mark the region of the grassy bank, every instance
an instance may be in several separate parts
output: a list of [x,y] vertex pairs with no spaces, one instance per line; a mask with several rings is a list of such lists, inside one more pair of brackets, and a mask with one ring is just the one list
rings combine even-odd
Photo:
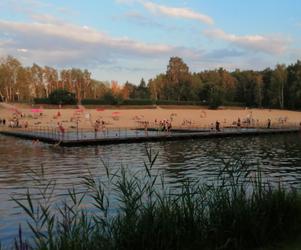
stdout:
[[[282,243],[301,235],[301,195],[294,190],[285,188],[279,183],[278,187],[273,187],[264,181],[259,171],[254,172],[250,171],[240,162],[228,163],[223,166],[215,183],[209,185],[196,180],[183,183],[180,188],[172,188],[152,168],[157,156],[148,151],[148,161],[145,165],[143,171],[133,172],[122,167],[116,172],[112,173],[106,168],[107,174],[106,178],[96,178],[91,175],[82,179],[86,192],[77,193],[75,189],[69,190],[69,197],[61,204],[54,204],[53,190],[55,189],[55,182],[44,178],[43,170],[34,179],[39,189],[40,200],[33,199],[30,189],[26,194],[26,201],[15,200],[28,216],[28,224],[33,236],[32,240],[27,241],[23,239],[21,229],[15,243],[15,249],[77,249],[208,249],[264,249],[268,246],[272,249]],[[83,201],[93,204],[94,209],[85,209]]]

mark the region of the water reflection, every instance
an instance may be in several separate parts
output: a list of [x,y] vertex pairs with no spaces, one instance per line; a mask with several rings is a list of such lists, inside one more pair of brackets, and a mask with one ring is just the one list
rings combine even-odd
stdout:
[[[18,224],[24,220],[24,216],[10,199],[12,195],[24,192],[25,188],[31,185],[30,170],[38,171],[43,164],[45,171],[45,178],[56,180],[57,184],[56,196],[60,197],[66,193],[68,188],[74,186],[80,189],[82,178],[91,172],[97,176],[105,176],[105,170],[102,165],[102,161],[111,169],[116,169],[123,165],[134,171],[143,168],[143,162],[148,160],[144,144],[127,144],[70,148],[63,148],[41,143],[34,144],[30,142],[8,137],[0,136],[0,239],[6,242],[16,235]],[[261,167],[269,180],[273,182],[284,181],[289,185],[299,186],[301,179],[301,139],[299,135],[268,135],[270,136],[231,138],[216,138],[208,140],[191,140],[176,142],[161,142],[148,144],[154,152],[158,151],[159,155],[154,168],[162,174],[169,183],[176,185],[189,179],[200,178],[204,181],[211,181],[216,178],[217,172],[223,161],[244,160],[247,165],[254,168]]]

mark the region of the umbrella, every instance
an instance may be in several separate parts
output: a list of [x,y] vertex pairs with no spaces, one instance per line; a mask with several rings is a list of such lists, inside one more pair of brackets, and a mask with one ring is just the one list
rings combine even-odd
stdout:
[[96,111],[104,111],[106,109],[101,108],[97,108]]
[[119,112],[113,112],[112,115],[119,115],[121,113]]
[[39,109],[31,109],[31,112],[36,113],[42,113],[43,111],[44,110],[37,108]]
[[78,110],[77,108],[75,112],[77,113],[81,113],[85,110],[79,108]]

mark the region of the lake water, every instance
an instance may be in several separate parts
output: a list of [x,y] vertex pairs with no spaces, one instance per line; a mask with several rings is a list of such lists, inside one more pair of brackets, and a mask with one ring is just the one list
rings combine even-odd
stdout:
[[[0,241],[6,245],[17,235],[18,224],[26,222],[26,217],[11,199],[26,191],[26,188],[31,186],[32,182],[30,175],[31,170],[40,170],[42,164],[44,166],[45,176],[49,179],[55,179],[57,183],[56,193],[58,201],[71,187],[81,188],[82,177],[86,175],[91,171],[95,176],[102,176],[106,173],[101,161],[103,160],[110,169],[116,169],[124,165],[134,171],[143,168],[143,162],[147,160],[145,144],[129,144],[68,148],[57,147],[41,143],[35,144],[31,142],[9,137],[0,136]],[[146,144],[155,152],[160,153],[154,167],[165,176],[167,181],[175,186],[190,178],[200,178],[205,181],[211,181],[215,179],[219,169],[222,165],[222,160],[230,160],[240,158],[245,160],[247,165],[255,168],[260,165],[266,177],[272,182],[282,181],[299,189],[301,181],[301,139],[300,134],[290,134],[288,135],[270,135],[253,137],[223,138],[151,143]]]

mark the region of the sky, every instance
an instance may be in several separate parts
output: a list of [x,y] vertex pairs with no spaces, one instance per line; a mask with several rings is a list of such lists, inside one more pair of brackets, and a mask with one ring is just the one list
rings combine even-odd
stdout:
[[243,69],[249,69],[260,70],[269,67],[273,68],[278,63],[291,64],[301,58],[301,0],[175,0],[171,1],[145,0],[0,0],[0,58],[9,55],[14,56],[27,66],[37,63],[42,66],[51,66],[59,69],[72,67],[87,69],[91,72],[94,79],[105,81],[115,80],[121,83],[128,81],[138,85],[142,77],[147,80],[165,72],[170,56],[180,56],[189,67],[191,72],[196,72],[223,67],[228,70]]

